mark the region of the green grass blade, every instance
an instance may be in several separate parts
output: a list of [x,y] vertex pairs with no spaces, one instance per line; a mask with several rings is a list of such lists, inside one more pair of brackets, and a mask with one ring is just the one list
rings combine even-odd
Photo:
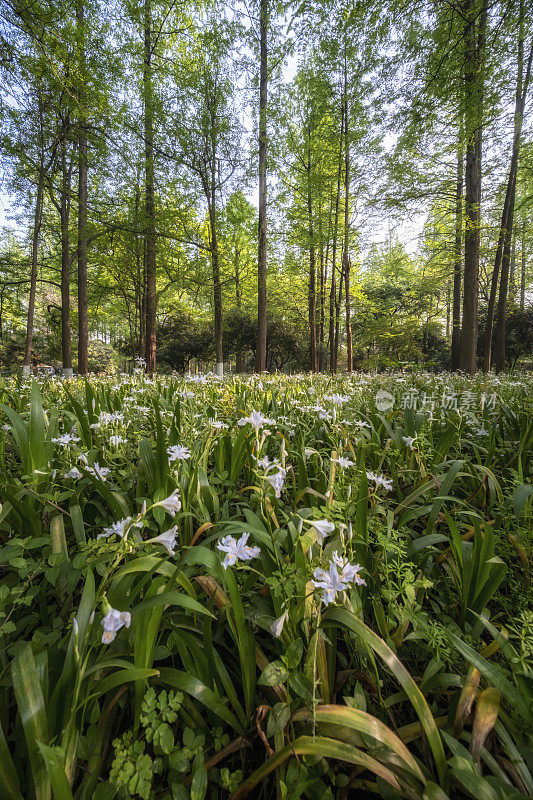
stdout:
[[445,784],[447,780],[447,769],[445,755],[441,737],[433,716],[429,707],[422,693],[409,673],[394,653],[385,642],[357,617],[343,608],[335,607],[325,613],[322,625],[339,624],[348,628],[361,637],[364,642],[374,650],[392,672],[408,696],[420,720],[432,751],[441,785]]
[[44,700],[31,647],[28,643],[14,657],[11,668],[14,691],[21,722],[25,737],[35,790],[36,800],[51,800],[51,786],[44,762],[38,748],[38,742],[45,743],[49,741],[48,725]]
[[64,766],[57,750],[49,746],[39,743],[39,749],[44,761],[46,768],[52,787],[54,800],[74,800],[70,786],[66,776]]

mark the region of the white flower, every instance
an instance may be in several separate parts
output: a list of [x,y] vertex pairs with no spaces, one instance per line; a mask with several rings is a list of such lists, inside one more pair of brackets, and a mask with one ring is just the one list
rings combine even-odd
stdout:
[[349,396],[340,395],[335,393],[331,395],[324,396],[326,400],[331,400],[332,403],[337,404],[343,404],[349,401]]
[[117,412],[110,413],[103,411],[99,415],[98,422],[103,425],[110,424],[114,422],[119,422],[123,421],[124,417],[123,413]]
[[[349,583],[365,584],[365,581],[357,575],[362,568],[358,565],[351,565],[343,558],[338,556],[335,551],[327,572],[321,568],[316,568],[314,572],[314,580],[312,581],[314,588],[323,588],[322,601],[326,606],[336,600],[336,595],[346,590]],[[339,573],[339,566],[342,571]]]
[[275,423],[275,421],[271,419],[264,416],[261,412],[257,411],[253,411],[248,417],[243,417],[238,421],[238,425],[242,426],[248,423],[257,431],[262,428],[266,425]]
[[118,435],[113,435],[109,437],[109,443],[113,446],[117,446],[122,443],[123,443],[127,440],[126,439]]
[[71,443],[80,441],[80,438],[73,435],[69,433],[64,433],[59,437],[50,439],[52,442],[60,445],[67,446]]
[[153,544],[158,543],[164,546],[167,550],[170,556],[175,556],[176,537],[177,539],[178,530],[177,526],[173,526],[172,528],[163,533],[158,536],[147,541]]
[[173,516],[181,509],[181,502],[179,498],[179,489],[176,488],[170,496],[159,502],[154,505],[161,506]]
[[179,444],[178,445],[174,445],[167,448],[167,452],[169,457],[169,461],[172,462],[178,460],[185,460],[189,458],[191,454],[189,448]]
[[358,573],[360,572],[362,568],[359,564],[353,565],[349,564],[348,560],[337,554],[337,550],[333,552],[331,561],[340,569],[340,578],[345,582],[354,582],[359,585],[366,585],[366,581],[360,577]]
[[222,421],[215,418],[210,418],[207,420],[207,424],[209,424],[213,427],[218,430],[226,429],[229,427],[228,424]]
[[331,421],[332,419],[332,415],[328,412],[324,410],[319,412],[319,419],[326,421]]
[[131,614],[128,612],[121,612],[113,608],[103,617],[102,622],[103,631],[102,640],[102,644],[108,644],[114,640],[118,631],[123,627],[129,628],[131,621]]
[[335,564],[331,562],[328,572],[321,568],[316,568],[313,574],[314,576],[312,583],[314,587],[323,589],[322,600],[326,606],[336,600],[336,594],[345,591],[347,587],[347,583],[343,581],[339,575]]
[[74,479],[78,479],[82,477],[82,473],[75,467],[73,467],[70,471],[66,473],[64,477],[67,478]]
[[105,467],[101,467],[98,462],[94,462],[93,466],[87,465],[86,469],[89,473],[102,480],[109,474],[110,468]]
[[270,461],[268,456],[264,456],[263,458],[257,459],[257,466],[262,468],[266,470],[267,469],[272,465]]
[[402,436],[402,439],[408,448],[409,447],[411,450],[415,448],[413,448],[413,444],[416,438],[417,437]]
[[312,448],[305,448],[304,450],[304,454],[306,458],[307,458],[315,454],[316,452],[317,451]]
[[338,459],[333,458],[330,460],[339,464],[341,467],[346,468],[350,467],[355,465],[355,462],[351,461],[349,458],[340,456],[342,457],[336,458]]
[[[98,534],[97,539],[106,538],[112,535],[116,535],[120,538],[124,538],[130,526],[131,520],[132,522],[132,517],[129,516],[114,523],[110,526],[104,529],[102,533]],[[137,523],[137,527],[138,525],[141,523]]]
[[79,635],[79,627],[76,619],[74,616],[72,623],[72,628],[73,632],[76,637]]
[[330,522],[326,520],[320,520],[318,521],[312,521],[311,523],[317,534],[317,540],[319,544],[322,544],[325,538],[336,529],[334,523]]
[[279,467],[277,473],[269,476],[265,474],[265,479],[271,484],[275,491],[276,498],[280,498],[283,488],[286,475],[286,470],[280,467]]
[[277,638],[280,637],[286,620],[288,617],[288,609],[282,613],[282,615],[273,622],[270,628],[271,634]]
[[391,479],[387,479],[384,475],[377,474],[371,471],[367,471],[366,476],[368,480],[374,482],[377,489],[381,486],[387,491],[391,491],[393,488],[393,483]]
[[229,535],[223,538],[217,545],[217,549],[227,554],[222,563],[224,569],[235,564],[240,560],[247,561],[260,555],[260,547],[251,547],[246,544],[249,537],[249,533],[244,533],[237,541],[233,536]]

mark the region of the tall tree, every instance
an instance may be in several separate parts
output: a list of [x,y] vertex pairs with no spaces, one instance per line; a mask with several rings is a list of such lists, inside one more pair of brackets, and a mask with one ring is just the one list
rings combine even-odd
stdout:
[[[497,312],[495,365],[497,371],[502,371],[505,367],[505,333],[512,237],[514,225],[514,217],[519,151],[526,99],[530,80],[533,56],[533,40],[531,44],[524,76],[524,0],[521,0],[520,9],[518,50],[513,143],[510,169],[502,222],[502,230],[500,234],[501,248],[501,273]],[[487,322],[486,359],[485,368],[490,370],[490,347],[492,339],[490,327],[492,323],[492,314]],[[493,285],[497,280],[497,263],[495,263],[493,279]],[[491,313],[495,304],[489,305]],[[491,288],[491,299],[493,299],[492,286]]]
[[473,375],[477,368],[478,309],[479,285],[481,179],[483,104],[483,64],[487,18],[487,0],[481,0],[481,7],[473,0],[464,0],[463,6],[465,54],[464,59],[464,111],[466,146],[464,215],[465,219],[463,293],[463,305],[461,337],[460,368]]
[[144,0],[144,55],[143,78],[143,103],[145,178],[145,305],[145,354],[146,370],[149,375],[153,374],[156,364],[156,327],[157,323],[156,254],[155,180],[154,157],[154,107],[153,84],[153,33],[152,4],[151,0]]
[[259,84],[259,116],[258,135],[259,155],[258,167],[259,189],[258,248],[258,286],[257,319],[256,372],[260,372],[266,369],[267,328],[267,108],[268,86],[268,24],[269,0],[260,0],[260,10],[259,31],[260,35]]
[[78,124],[79,128],[78,143],[78,235],[77,254],[78,276],[78,374],[86,374],[88,370],[88,341],[87,278],[87,162],[87,139],[85,129],[86,105],[87,101],[85,89],[86,72],[85,53],[85,33],[84,0],[77,0],[76,12],[77,16],[78,54],[78,62],[80,89],[78,93],[80,118]]

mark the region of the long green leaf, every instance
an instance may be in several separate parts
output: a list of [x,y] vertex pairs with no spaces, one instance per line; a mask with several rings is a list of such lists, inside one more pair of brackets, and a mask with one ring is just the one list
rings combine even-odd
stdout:
[[[245,800],[266,776],[279,767],[292,756],[306,755],[343,761],[361,766],[380,777],[399,792],[401,788],[399,781],[392,771],[364,752],[349,744],[323,736],[312,737],[308,736],[301,736],[280,750],[259,768],[231,795],[230,800]],[[412,796],[408,792],[406,796]]]
[[188,673],[171,668],[160,668],[157,682],[181,690],[197,700],[214,714],[229,725],[240,734],[244,734],[244,730],[238,719],[216,695],[216,694],[197,678]]
[[323,625],[339,624],[348,628],[361,637],[364,642],[374,650],[392,672],[408,696],[422,724],[432,751],[441,785],[445,784],[447,780],[447,771],[445,755],[441,737],[433,716],[423,695],[411,676],[397,657],[384,641],[357,617],[343,608],[335,607],[325,613],[323,619]]
[[20,791],[18,776],[4,735],[2,727],[0,723],[0,783],[1,797],[5,800],[24,800]]
[[65,772],[64,764],[58,754],[57,750],[49,746],[39,743],[39,749],[45,763],[52,787],[54,800],[74,800],[72,792],[68,781]]
[[11,667],[13,687],[21,722],[25,737],[35,790],[36,800],[51,800],[51,786],[44,762],[38,748],[38,742],[48,743],[49,739],[48,726],[44,700],[32,651],[31,645],[27,643],[17,654],[14,658]]

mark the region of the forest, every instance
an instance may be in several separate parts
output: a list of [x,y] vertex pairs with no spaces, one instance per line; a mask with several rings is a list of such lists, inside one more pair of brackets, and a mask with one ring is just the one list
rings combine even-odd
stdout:
[[533,797],[533,107],[533,7],[530,0],[123,0],[0,0],[0,800],[526,800]]
[[532,11],[528,1],[504,3],[342,3],[178,4],[173,0],[121,1],[3,0],[1,20],[2,115],[0,141],[4,219],[0,249],[0,362],[5,370],[50,363],[65,374],[130,370],[136,357],[146,360],[148,372],[190,369],[316,371],[395,369],[410,363],[438,369],[503,370],[532,355],[532,156],[531,123]]

